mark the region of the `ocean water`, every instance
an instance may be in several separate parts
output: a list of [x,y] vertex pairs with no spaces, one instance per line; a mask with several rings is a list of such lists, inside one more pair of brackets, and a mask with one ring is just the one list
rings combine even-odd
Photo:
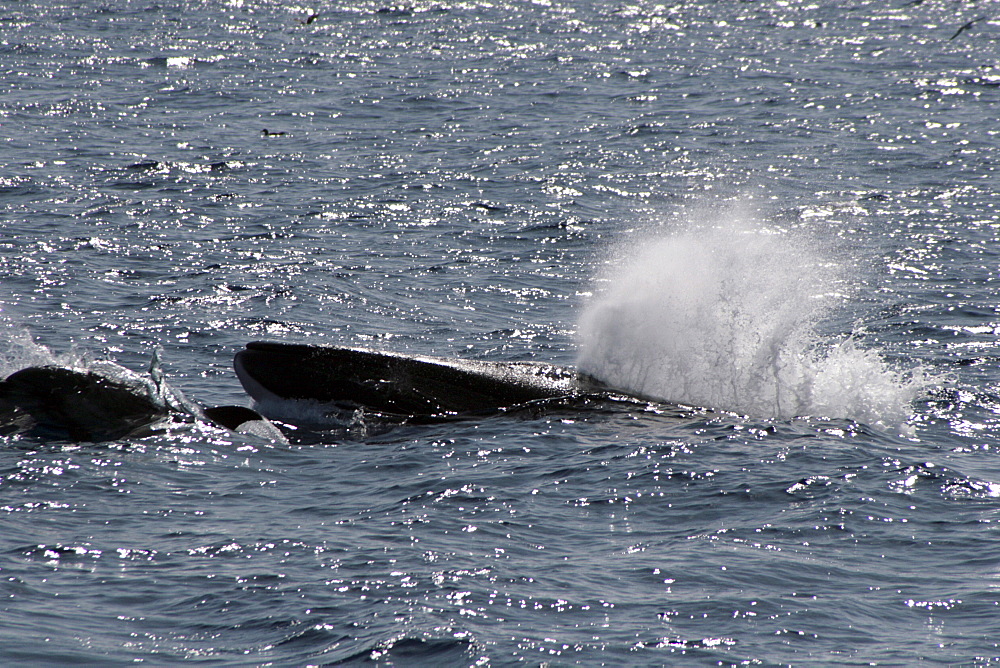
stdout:
[[278,444],[191,423],[145,438],[94,444],[8,436],[0,449],[0,659],[6,665],[891,665],[1000,664],[1000,173],[1000,5],[994,2],[781,2],[337,1],[302,4],[247,0],[0,1],[0,374],[37,363],[93,368],[110,361],[142,374],[158,356],[170,387],[205,405],[251,404],[232,372],[232,355],[250,340],[296,341],[488,360],[534,360],[578,367],[613,384],[624,396],[439,424],[384,425],[363,418]]

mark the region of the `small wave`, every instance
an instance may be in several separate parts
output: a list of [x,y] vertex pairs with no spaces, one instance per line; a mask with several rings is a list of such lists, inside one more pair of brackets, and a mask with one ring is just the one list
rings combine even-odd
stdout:
[[340,660],[336,663],[378,663],[384,665],[402,664],[407,665],[468,665],[475,662],[474,655],[476,645],[467,632],[457,631],[454,638],[442,637],[423,637],[402,635],[378,642],[372,647],[365,648]]
[[40,544],[23,548],[18,551],[25,557],[31,559],[38,559],[64,566],[69,565],[82,565],[98,559],[102,556],[102,550],[91,547],[89,544],[67,545],[58,543],[50,545]]
[[733,212],[707,225],[693,225],[679,233],[643,241],[604,277],[607,288],[589,303],[580,320],[580,370],[614,387],[650,398],[771,418],[789,418],[808,415],[850,419],[886,427],[902,426],[910,415],[910,402],[930,384],[923,369],[896,370],[876,350],[860,346],[855,335],[829,339],[817,333],[818,325],[846,300],[847,271],[832,257],[820,252],[817,244]]

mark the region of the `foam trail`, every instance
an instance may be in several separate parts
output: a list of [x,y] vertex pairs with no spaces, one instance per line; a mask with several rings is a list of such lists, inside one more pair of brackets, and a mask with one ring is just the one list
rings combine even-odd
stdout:
[[733,213],[710,226],[694,227],[680,233],[648,241],[607,274],[607,288],[587,305],[579,322],[580,370],[622,390],[661,400],[738,412],[759,417],[787,418],[809,415],[851,419],[889,427],[900,427],[910,415],[910,403],[927,384],[920,372],[901,373],[891,368],[877,352],[860,348],[852,337],[824,341],[815,327],[844,298],[838,291],[844,271],[804,240],[766,227]]

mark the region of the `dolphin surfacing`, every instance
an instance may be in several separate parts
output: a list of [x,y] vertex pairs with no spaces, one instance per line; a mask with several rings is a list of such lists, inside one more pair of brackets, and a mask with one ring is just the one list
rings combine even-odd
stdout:
[[364,408],[389,417],[431,416],[436,417],[482,414],[533,402],[600,390],[595,383],[569,369],[538,362],[495,362],[415,356],[357,348],[264,342],[251,342],[235,356],[234,364],[237,376],[248,394],[256,400],[309,400],[344,408]]
[[54,365],[25,367],[0,380],[0,438],[22,435],[52,440],[99,442],[145,437],[161,432],[177,420],[209,422],[241,434],[254,436],[276,442],[287,442],[276,425],[251,409],[238,406],[203,408],[163,385],[110,363],[107,368],[115,373],[108,375],[91,370],[61,367]]
[[148,388],[107,377],[95,372],[51,366],[23,368],[0,381],[0,435],[39,432],[51,437],[76,441],[104,441],[149,435],[154,425],[169,416],[170,408],[150,395]]

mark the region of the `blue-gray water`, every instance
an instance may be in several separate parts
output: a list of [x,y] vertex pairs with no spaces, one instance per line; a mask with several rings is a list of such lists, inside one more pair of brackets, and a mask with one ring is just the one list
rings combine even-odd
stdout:
[[584,365],[680,404],[597,403],[442,424],[385,428],[363,422],[281,446],[195,426],[132,441],[84,445],[8,437],[0,451],[0,657],[4,664],[409,665],[842,665],[987,664],[1000,661],[1000,372],[997,368],[1000,210],[1000,79],[998,3],[807,2],[322,2],[308,6],[256,0],[49,2],[0,2],[0,300],[4,374],[26,364],[110,360],[142,372],[158,348],[171,386],[208,405],[248,402],[231,369],[232,354],[253,339],[360,345],[421,354]]

